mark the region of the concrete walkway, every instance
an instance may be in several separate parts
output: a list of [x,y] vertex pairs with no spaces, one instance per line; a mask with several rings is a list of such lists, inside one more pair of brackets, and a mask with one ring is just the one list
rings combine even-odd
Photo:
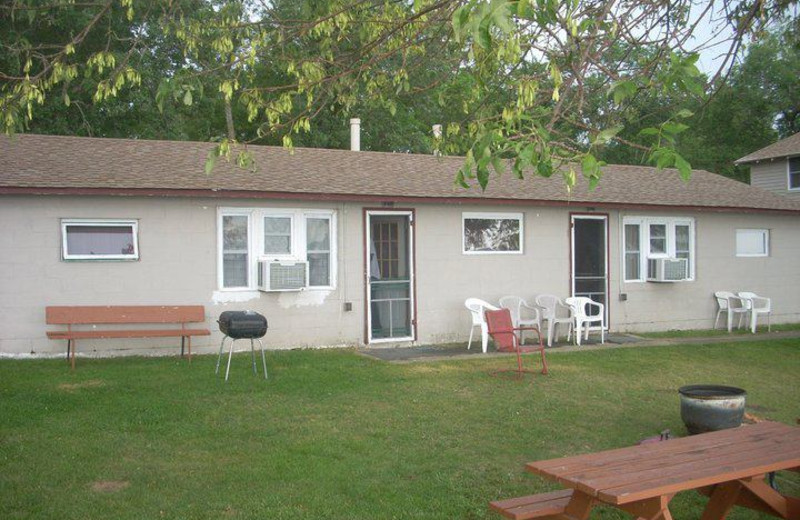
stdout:
[[[579,347],[565,342],[560,342],[547,349],[547,352],[568,352],[639,347],[650,347],[676,345],[750,342],[800,338],[800,330],[778,332],[760,332],[756,334],[725,334],[717,336],[704,336],[673,338],[646,338],[630,334],[610,334],[606,336],[606,344],[601,344],[593,337]],[[456,344],[407,347],[360,348],[357,353],[388,362],[403,363],[426,361],[464,359],[471,359],[512,355],[508,353],[496,352],[490,342],[489,350],[485,355],[481,351],[480,342],[473,341],[472,349],[466,350],[466,344]]]

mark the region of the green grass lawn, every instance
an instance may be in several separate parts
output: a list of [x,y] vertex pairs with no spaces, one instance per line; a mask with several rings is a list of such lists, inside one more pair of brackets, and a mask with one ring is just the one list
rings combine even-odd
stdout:
[[[750,335],[751,333],[747,327],[739,328],[734,327],[730,334],[726,328],[726,323],[721,323],[722,328],[714,329],[669,330],[665,331],[638,333],[636,335],[646,338],[657,339],[680,338],[709,337],[719,337],[731,334],[738,335]],[[784,323],[772,325],[770,328],[772,332],[781,332],[796,331],[800,330],[800,323]],[[758,334],[767,333],[768,329],[766,325],[758,325],[757,330]]]
[[[244,353],[235,358],[228,384],[214,376],[215,356],[197,356],[191,365],[174,358],[138,358],[81,360],[73,373],[63,360],[0,360],[0,518],[96,519],[287,518],[467,519],[502,518],[488,510],[488,501],[558,488],[555,484],[524,472],[523,464],[528,461],[627,446],[669,427],[677,435],[687,434],[680,420],[677,387],[694,383],[724,383],[748,390],[748,412],[793,425],[800,412],[800,339],[740,344],[691,345],[548,354],[552,375],[518,379],[489,376],[490,370],[513,365],[511,357],[389,365],[346,350],[269,353],[270,380],[255,378]],[[706,499],[695,493],[682,493],[672,501],[675,518],[698,519]],[[799,495],[797,478],[781,473],[779,483],[787,494]],[[597,510],[591,519],[628,518],[613,510]],[[739,520],[769,517],[738,509],[729,518]]]

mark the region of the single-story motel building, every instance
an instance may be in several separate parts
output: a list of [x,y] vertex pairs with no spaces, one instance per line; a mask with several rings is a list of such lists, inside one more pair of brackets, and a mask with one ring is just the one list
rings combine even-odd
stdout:
[[[505,294],[531,299],[538,294],[587,295],[606,304],[608,329],[615,332],[711,328],[717,310],[714,291],[752,291],[772,299],[772,323],[800,321],[800,206],[796,201],[705,171],[695,171],[687,183],[674,171],[638,166],[608,165],[598,188],[590,192],[582,181],[569,193],[560,177],[515,179],[510,173],[493,177],[486,192],[453,184],[463,158],[344,150],[250,146],[257,167],[252,172],[220,160],[210,176],[203,171],[210,143],[23,135],[0,138],[0,355],[63,355],[66,342],[47,339],[46,305],[204,305],[210,336],[195,338],[194,352],[215,352],[221,339],[215,319],[225,310],[255,310],[269,318],[266,348],[421,345],[466,341],[472,326],[463,300],[474,296],[494,303]],[[175,338],[80,341],[78,355],[175,354]]]

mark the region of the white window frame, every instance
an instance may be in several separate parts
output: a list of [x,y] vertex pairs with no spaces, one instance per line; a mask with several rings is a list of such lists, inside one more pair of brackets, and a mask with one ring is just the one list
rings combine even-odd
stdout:
[[[253,210],[245,208],[219,208],[217,218],[217,284],[220,291],[249,291],[255,289],[256,270],[253,266],[252,259],[256,257],[254,249],[254,242],[253,237],[254,223]],[[223,228],[222,221],[224,216],[246,216],[248,219],[247,223],[248,243],[248,271],[247,275],[248,281],[248,285],[239,287],[224,287],[224,276],[223,261],[224,257],[223,246]]]
[[[113,260],[139,260],[138,227],[138,220],[134,219],[95,219],[72,218],[68,219],[61,219],[62,251],[62,260],[88,260],[92,261]],[[92,255],[72,254],[68,253],[67,226],[106,227],[130,227],[133,235],[133,253],[129,254],[112,254]]]
[[[736,257],[768,257],[770,249],[770,229],[754,229],[742,228],[740,229],[736,229],[735,244],[735,253]],[[758,233],[762,235],[763,239],[764,249],[764,253],[742,253],[739,249],[739,239],[740,233]]]
[[[689,253],[690,257],[689,268],[690,275],[686,281],[694,281],[696,276],[696,238],[695,219],[687,217],[663,217],[625,216],[620,228],[621,238],[621,267],[624,283],[637,283],[646,282],[648,271],[648,260],[654,258],[676,258],[677,243],[675,226],[689,226]],[[627,268],[625,260],[626,246],[625,225],[639,225],[639,279],[628,278]],[[666,253],[650,254],[650,224],[661,224],[666,225]]]
[[[297,220],[293,211],[286,212],[277,210],[273,211],[263,211],[258,217],[260,220],[260,234],[261,246],[259,252],[259,256],[280,259],[293,259],[297,257],[297,237],[298,231]],[[264,223],[264,219],[269,217],[274,218],[290,218],[290,242],[289,246],[290,250],[288,253],[268,253],[264,251],[265,242],[264,237],[265,228]]]
[[[462,212],[462,226],[461,230],[462,240],[462,254],[467,255],[520,255],[524,253],[524,214],[521,212]],[[466,226],[465,224],[467,219],[500,220],[517,220],[519,224],[519,249],[506,251],[475,251],[467,250],[466,237]]]
[[[330,251],[329,276],[330,286],[308,286],[305,290],[332,290],[336,288],[338,268],[337,214],[335,210],[295,208],[253,208],[219,207],[217,213],[217,286],[220,291],[250,291],[257,290],[257,277],[258,261],[270,260],[306,262],[307,258],[306,223],[307,218],[328,218],[330,227]],[[248,216],[248,250],[249,258],[247,287],[223,287],[223,237],[222,216]],[[291,254],[264,253],[264,217],[290,217],[292,221]]]
[[792,171],[791,166],[791,162],[794,158],[800,165],[800,156],[793,157],[787,157],[786,161],[787,175],[787,190],[795,192],[796,191],[800,191],[800,186],[793,188],[791,183],[792,175],[796,175],[800,178],[800,167],[797,171]]

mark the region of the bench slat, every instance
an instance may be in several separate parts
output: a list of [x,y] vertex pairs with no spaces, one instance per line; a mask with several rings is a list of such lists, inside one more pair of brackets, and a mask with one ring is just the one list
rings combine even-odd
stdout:
[[46,306],[46,324],[102,324],[145,323],[182,323],[205,322],[205,314],[203,305],[196,305],[192,306]]
[[491,508],[506,517],[515,520],[527,520],[560,514],[564,512],[574,492],[570,489],[566,489],[557,491],[491,502],[490,503]]
[[197,336],[206,335],[210,335],[210,331],[207,329],[139,329],[135,330],[103,330],[81,331],[50,331],[46,333],[49,339],[100,339],[123,338],[167,337]]

